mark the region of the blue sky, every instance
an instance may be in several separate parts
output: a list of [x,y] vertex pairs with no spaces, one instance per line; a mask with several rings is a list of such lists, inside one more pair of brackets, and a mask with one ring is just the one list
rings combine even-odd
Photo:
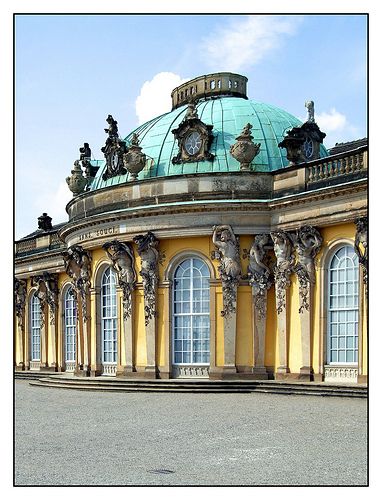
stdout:
[[105,140],[106,115],[111,114],[118,120],[120,134],[124,136],[143,121],[170,110],[170,91],[183,80],[214,71],[233,71],[248,76],[248,95],[252,99],[277,105],[303,120],[307,114],[303,103],[310,98],[315,101],[316,121],[327,135],[325,146],[366,136],[367,46],[366,17],[359,15],[307,15],[303,16],[169,15],[110,15],[26,15],[16,17],[15,83],[16,87],[16,238],[21,237],[37,229],[37,217],[44,211],[52,215],[54,224],[67,220],[65,205],[72,197],[65,180],[79,154],[78,149],[84,142],[89,142],[94,158],[102,159],[101,149]]

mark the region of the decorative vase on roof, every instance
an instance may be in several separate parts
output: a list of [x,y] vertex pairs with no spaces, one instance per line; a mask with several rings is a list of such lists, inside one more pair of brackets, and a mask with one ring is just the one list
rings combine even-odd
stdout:
[[251,163],[255,157],[259,152],[260,148],[260,144],[255,144],[253,141],[253,137],[250,132],[252,125],[248,123],[243,129],[240,135],[236,138],[236,142],[230,147],[230,152],[233,157],[240,163],[240,170],[250,170]]
[[74,161],[74,167],[71,173],[73,175],[66,177],[66,181],[70,190],[73,194],[73,196],[76,196],[83,192],[86,186],[88,181],[83,175],[79,160]]
[[139,145],[138,136],[135,134],[133,134],[131,144],[128,148],[127,152],[123,156],[124,165],[129,173],[129,180],[137,180],[138,175],[144,167],[146,162],[146,154],[142,153],[142,149]]

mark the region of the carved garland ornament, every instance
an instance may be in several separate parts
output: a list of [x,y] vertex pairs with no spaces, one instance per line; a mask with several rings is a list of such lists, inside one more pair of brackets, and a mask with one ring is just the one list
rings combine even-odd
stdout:
[[71,279],[74,287],[75,292],[74,296],[78,305],[78,294],[81,298],[82,313],[83,321],[86,322],[89,318],[87,308],[87,298],[89,297],[90,289],[90,285],[91,269],[90,265],[91,261],[91,257],[90,253],[79,245],[73,245],[66,251],[62,253],[65,265],[65,271]]
[[268,234],[260,234],[255,236],[254,240],[249,253],[249,260],[248,273],[249,283],[252,289],[255,307],[260,318],[264,318],[266,314],[266,293],[272,285],[273,281],[273,277],[270,269],[264,262],[266,255],[265,247],[269,242],[270,239]]
[[125,321],[131,316],[132,308],[132,294],[137,278],[134,266],[134,253],[130,244],[113,240],[113,241],[105,243],[102,248],[104,249],[111,261],[113,269],[116,271],[119,286],[121,287],[123,295],[123,316]]
[[133,238],[133,241],[138,245],[138,253],[141,259],[141,269],[139,274],[142,278],[144,292],[145,310],[145,325],[148,326],[157,313],[156,308],[156,292],[159,279],[158,274],[159,252],[157,248],[159,241],[152,232],[149,231],[146,235],[139,235]]
[[27,283],[25,280],[21,280],[15,279],[14,284],[15,311],[18,320],[18,324],[19,328],[22,328],[24,316],[27,288]]
[[218,269],[222,283],[223,295],[223,310],[220,315],[227,317],[236,312],[236,299],[237,289],[241,276],[241,269],[239,247],[239,243],[238,239],[233,232],[232,227],[228,225],[213,226],[213,235],[212,240],[218,251],[214,253],[213,258],[219,260],[219,264]]
[[277,313],[280,314],[285,309],[286,303],[286,289],[291,285],[290,276],[293,271],[294,263],[294,259],[292,255],[292,245],[290,240],[288,234],[283,231],[269,233],[274,243],[274,250],[277,261],[274,270],[274,278],[276,285],[276,303]]
[[40,303],[40,323],[42,328],[45,323],[45,316],[44,313],[46,304],[49,306],[49,311],[50,323],[52,326],[55,322],[56,313],[58,305],[58,276],[47,272],[45,272],[41,275],[35,276],[32,279],[32,284],[38,287],[37,292],[37,297]]
[[359,262],[363,269],[363,279],[365,286],[365,290],[367,294],[368,276],[368,218],[364,217],[359,219],[355,221],[357,231],[356,232],[354,248],[357,255],[359,259]]

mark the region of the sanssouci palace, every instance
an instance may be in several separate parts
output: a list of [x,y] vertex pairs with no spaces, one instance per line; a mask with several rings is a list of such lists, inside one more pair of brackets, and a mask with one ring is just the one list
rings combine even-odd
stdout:
[[324,148],[325,132],[316,124],[313,100],[301,104],[307,120],[303,123],[283,109],[247,98],[247,77],[226,72],[200,76],[172,90],[172,110],[141,125],[125,137],[120,134],[117,115],[106,116],[104,143],[96,161],[88,143],[84,143],[68,177],[68,222],[54,224],[46,212],[36,222],[36,230],[15,243],[15,370],[31,372],[66,372],[69,376],[166,379],[177,378],[290,380],[364,385],[367,381],[367,225],[368,147],[365,138]]

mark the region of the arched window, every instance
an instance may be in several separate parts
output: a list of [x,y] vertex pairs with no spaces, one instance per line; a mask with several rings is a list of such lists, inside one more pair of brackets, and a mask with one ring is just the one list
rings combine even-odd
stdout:
[[172,357],[174,365],[208,365],[210,361],[210,297],[209,282],[210,274],[207,266],[200,258],[188,258],[181,262],[174,273],[173,299],[173,328]]
[[41,319],[40,312],[41,310],[39,300],[36,294],[37,293],[33,293],[31,300],[30,316],[31,324],[31,361],[39,361],[41,357]]
[[330,262],[328,279],[329,285],[328,308],[327,362],[330,364],[343,364],[350,363],[354,364],[358,362],[358,309],[359,267],[358,258],[352,246],[346,245],[336,251]]
[[66,292],[64,298],[64,333],[65,337],[64,339],[65,363],[71,363],[75,362],[76,356],[76,331],[77,315],[76,302],[73,294],[73,290],[70,286]]
[[116,282],[115,272],[110,267],[103,273],[101,285],[101,330],[102,352],[102,364],[107,365],[116,365],[117,359],[117,305]]

